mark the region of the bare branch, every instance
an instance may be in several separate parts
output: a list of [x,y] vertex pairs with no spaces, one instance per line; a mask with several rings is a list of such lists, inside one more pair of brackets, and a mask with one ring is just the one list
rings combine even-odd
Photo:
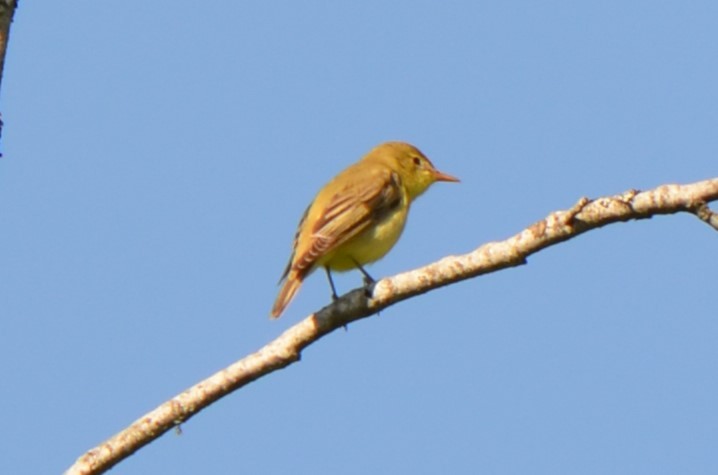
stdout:
[[718,177],[688,185],[666,185],[644,192],[632,190],[619,195],[591,200],[582,197],[570,210],[555,212],[507,240],[485,244],[469,254],[448,257],[419,269],[383,279],[372,289],[357,289],[295,325],[267,345],[185,391],[137,420],[127,428],[79,458],[65,475],[100,474],[169,430],[190,418],[213,402],[252,381],[299,360],[302,350],[325,335],[352,322],[369,316],[399,301],[452,283],[525,263],[529,255],[588,231],[616,222],[650,218],[656,215],[684,212],[694,213],[715,227],[716,215],[707,208],[707,203],[718,199]]

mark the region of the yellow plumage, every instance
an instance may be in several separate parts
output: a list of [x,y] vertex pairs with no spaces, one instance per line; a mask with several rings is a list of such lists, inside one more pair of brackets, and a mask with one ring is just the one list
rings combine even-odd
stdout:
[[282,277],[284,282],[271,312],[272,318],[278,318],[294,296],[305,278],[316,269],[322,267],[326,269],[335,296],[330,271],[346,271],[358,268],[368,277],[362,266],[380,259],[395,245],[403,230],[411,202],[436,181],[459,181],[452,176],[439,172],[427,158],[414,146],[401,142],[388,142],[375,147],[363,159],[347,168],[322,188],[306,211],[300,223],[294,240],[292,256]]

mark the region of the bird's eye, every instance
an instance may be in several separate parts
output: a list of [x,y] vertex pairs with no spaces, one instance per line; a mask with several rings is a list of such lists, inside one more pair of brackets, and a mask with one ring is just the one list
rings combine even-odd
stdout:
[[416,166],[420,166],[421,164],[421,159],[419,157],[415,157],[414,156],[413,161]]

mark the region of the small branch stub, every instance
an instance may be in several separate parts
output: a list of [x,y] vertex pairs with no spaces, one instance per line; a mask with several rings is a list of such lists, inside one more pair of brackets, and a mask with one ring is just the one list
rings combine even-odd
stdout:
[[706,203],[701,203],[696,207],[695,212],[696,216],[714,229],[718,231],[718,213],[713,212]]

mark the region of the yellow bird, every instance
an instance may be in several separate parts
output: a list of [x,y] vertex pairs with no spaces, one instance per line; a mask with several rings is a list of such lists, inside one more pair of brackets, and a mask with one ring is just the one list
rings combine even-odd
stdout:
[[437,181],[458,182],[457,178],[437,170],[426,156],[414,146],[401,142],[387,142],[376,147],[360,160],[343,171],[322,188],[305,212],[300,222],[294,239],[292,255],[280,281],[282,286],[271,311],[271,318],[278,318],[293,298],[306,277],[318,268],[324,267],[330,284],[333,298],[338,298],[330,272],[358,269],[363,273],[366,283],[372,283],[372,279],[362,266],[380,259],[395,245],[405,226],[410,204],[430,186]]

